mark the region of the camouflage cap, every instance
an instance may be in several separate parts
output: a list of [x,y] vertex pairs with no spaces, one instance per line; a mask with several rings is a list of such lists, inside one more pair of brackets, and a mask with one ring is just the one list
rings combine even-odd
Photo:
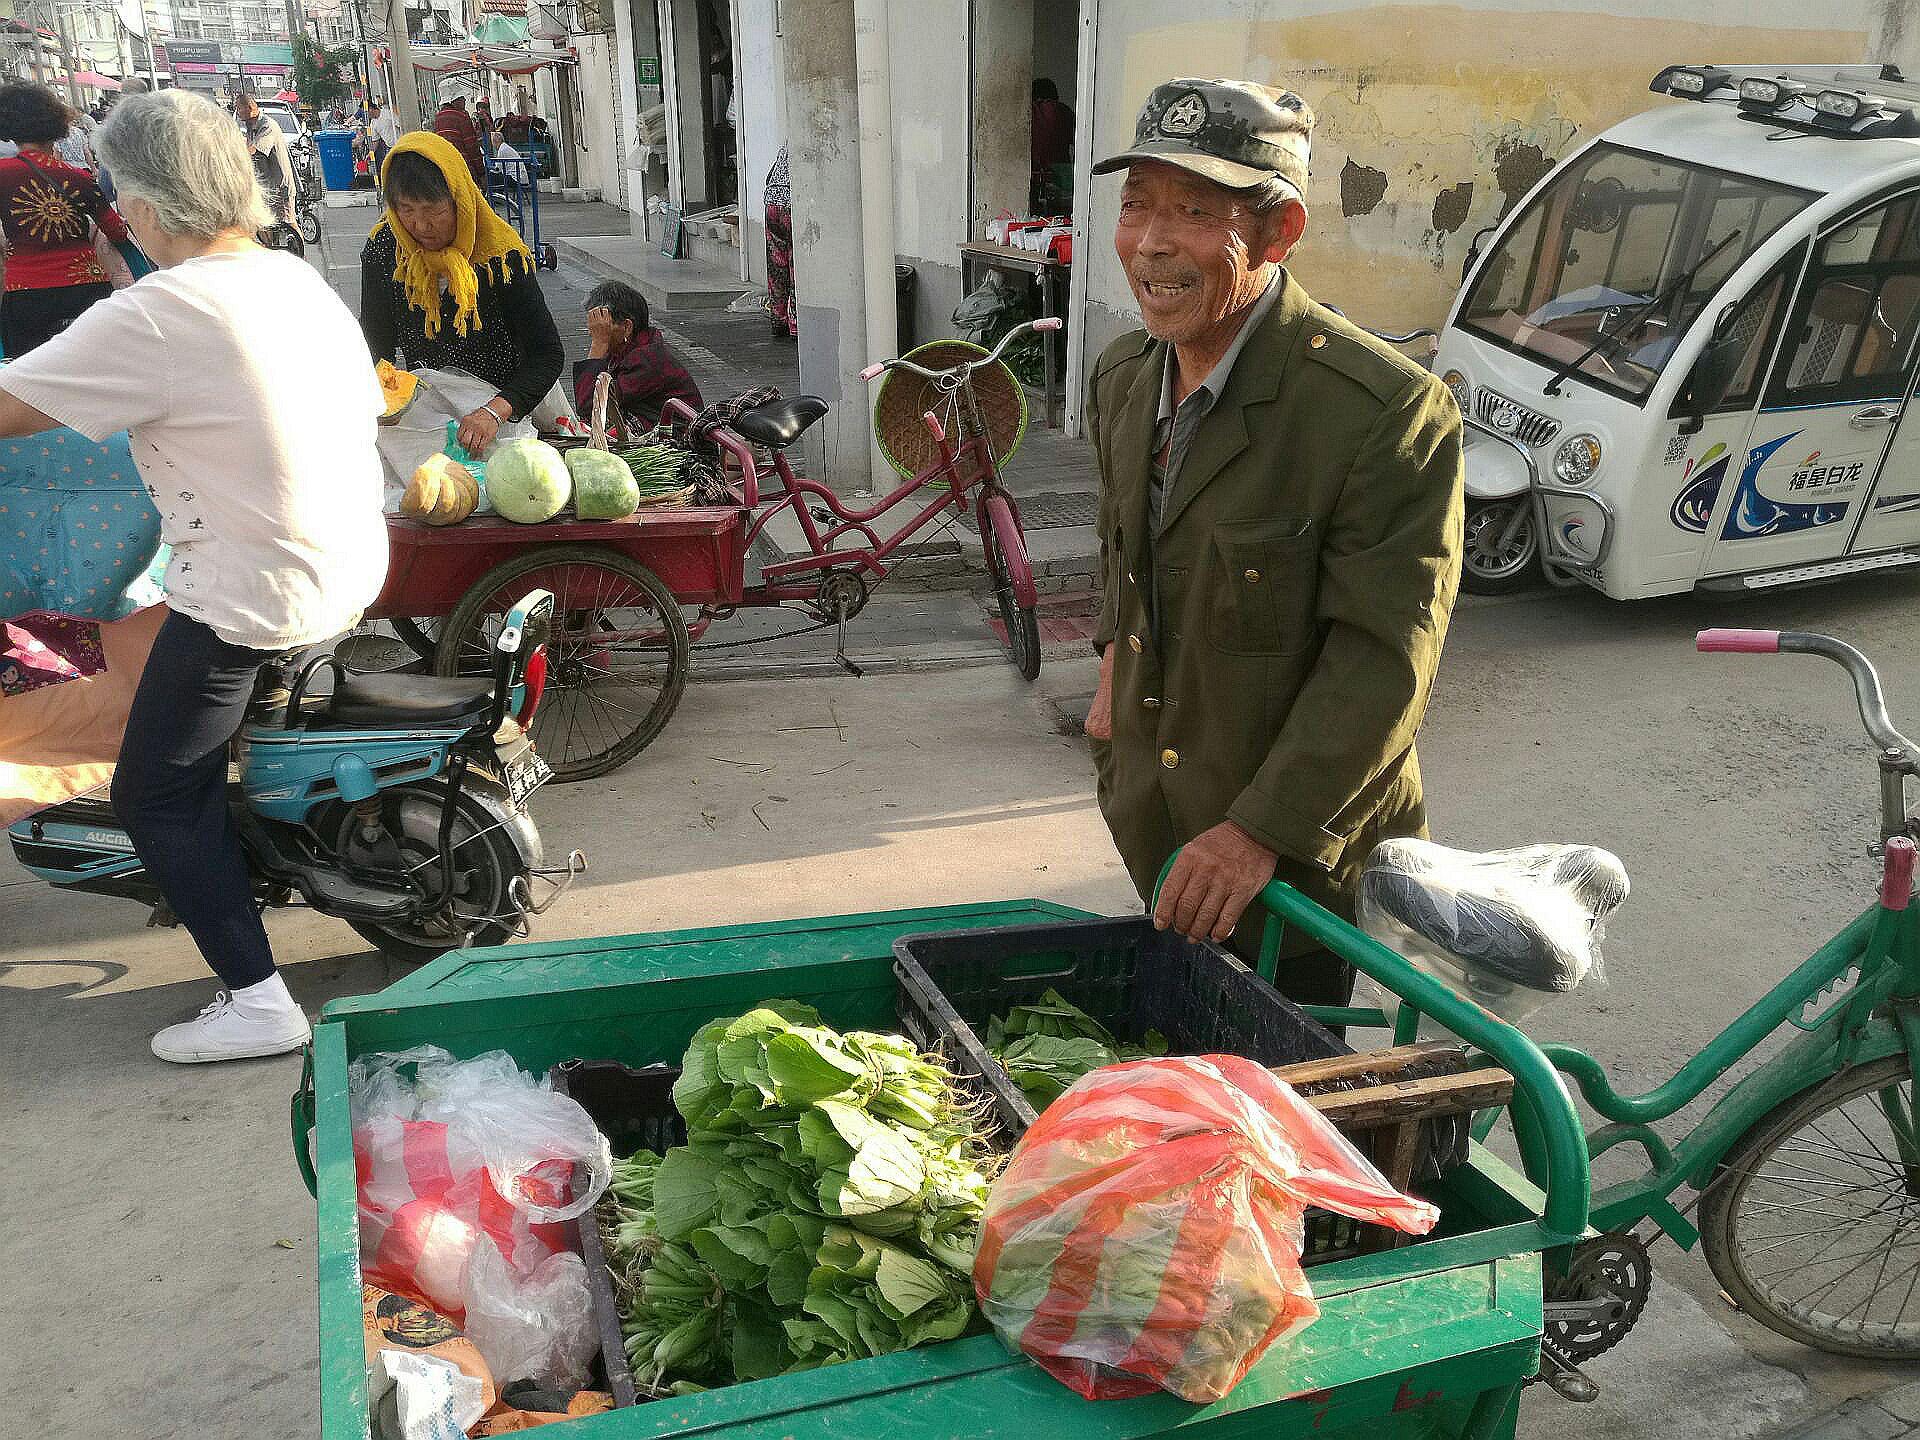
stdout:
[[1245,189],[1278,177],[1304,199],[1313,116],[1305,102],[1292,92],[1238,80],[1175,79],[1156,86],[1139,114],[1132,147],[1094,165],[1093,174],[1104,174],[1144,160],[1174,164],[1231,189]]

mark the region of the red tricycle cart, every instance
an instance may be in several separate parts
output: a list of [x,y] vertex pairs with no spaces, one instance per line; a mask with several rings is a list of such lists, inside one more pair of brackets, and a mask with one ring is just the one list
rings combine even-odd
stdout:
[[[441,676],[483,673],[503,615],[531,588],[555,595],[546,697],[534,723],[534,740],[560,781],[603,775],[633,757],[661,732],[684,691],[691,643],[742,606],[800,605],[817,628],[839,627],[844,665],[844,627],[928,527],[969,518],[980,530],[988,574],[1016,668],[1031,681],[1041,664],[1035,593],[1016,501],[1001,482],[998,465],[1009,446],[996,401],[1019,390],[998,357],[1024,329],[1057,329],[1058,319],[1012,330],[991,355],[968,346],[955,364],[937,370],[899,359],[870,368],[914,390],[882,394],[882,409],[897,416],[910,401],[918,449],[894,440],[890,453],[914,455],[899,486],[866,509],[849,508],[829,487],[795,474],[785,452],[828,408],[813,396],[774,400],[710,431],[707,438],[728,463],[725,503],[647,507],[617,522],[562,519],[532,527],[484,514],[441,528],[405,516],[388,516],[390,560],[386,585],[367,617],[390,620],[405,642]],[[787,510],[804,549],[790,554],[773,542],[768,525]],[[668,418],[691,422],[693,413],[677,401],[668,404]],[[898,506],[906,520],[886,535],[878,528]]]

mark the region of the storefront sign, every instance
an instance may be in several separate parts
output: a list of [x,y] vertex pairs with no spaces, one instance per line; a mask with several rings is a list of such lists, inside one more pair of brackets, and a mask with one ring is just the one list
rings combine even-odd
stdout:
[[217,41],[210,41],[170,38],[165,43],[166,53],[173,62],[176,69],[188,69],[203,70],[209,67],[217,67],[223,59],[221,44]]
[[661,86],[660,62],[658,56],[638,56],[636,60],[637,82],[642,85]]
[[521,17],[527,16],[529,8],[527,0],[479,0],[478,10],[482,13]]

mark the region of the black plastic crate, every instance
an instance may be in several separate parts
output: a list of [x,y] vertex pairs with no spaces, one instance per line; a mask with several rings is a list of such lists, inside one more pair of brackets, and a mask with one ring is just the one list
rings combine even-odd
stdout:
[[[1349,1047],[1227,952],[1154,927],[1150,917],[1139,917],[908,935],[895,940],[898,1014],[905,1032],[921,1049],[939,1049],[965,1082],[989,1099],[1004,1139],[1011,1146],[1038,1117],[1022,1090],[987,1050],[981,1037],[990,1019],[1053,989],[1121,1039],[1138,1044],[1150,1029],[1161,1032],[1172,1054],[1233,1053],[1272,1067],[1352,1053]],[[1311,1265],[1357,1253],[1362,1226],[1349,1218],[1308,1210],[1303,1261]]]
[[[678,1066],[658,1065],[636,1070],[615,1062],[574,1060],[555,1067],[549,1075],[555,1091],[578,1101],[608,1140],[613,1154],[621,1159],[643,1148],[662,1155],[668,1148],[687,1142],[686,1124],[673,1105],[670,1089],[681,1073]],[[626,1356],[619,1308],[600,1235],[597,1205],[571,1223],[587,1271],[606,1384],[617,1407],[632,1406],[655,1397],[641,1395]]]

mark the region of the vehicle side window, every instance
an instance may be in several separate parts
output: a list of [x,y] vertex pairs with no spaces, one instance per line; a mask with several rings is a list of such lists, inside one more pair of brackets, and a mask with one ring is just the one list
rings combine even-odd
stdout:
[[1903,393],[1920,337],[1920,196],[1907,195],[1865,213],[1827,235],[1817,250],[1796,312],[1791,354],[1770,403],[1800,405],[1894,398]]
[[1778,323],[1792,280],[1799,272],[1807,252],[1802,245],[1789,254],[1741,300],[1720,324],[1721,330],[1695,363],[1695,371],[1676,398],[1673,415],[1694,414],[1696,403],[1694,397],[1695,378],[1711,356],[1715,365],[1726,362],[1722,346],[1739,356],[1732,383],[1723,400],[1709,408],[1715,412],[1748,408],[1767,370],[1766,363],[1778,331]]

